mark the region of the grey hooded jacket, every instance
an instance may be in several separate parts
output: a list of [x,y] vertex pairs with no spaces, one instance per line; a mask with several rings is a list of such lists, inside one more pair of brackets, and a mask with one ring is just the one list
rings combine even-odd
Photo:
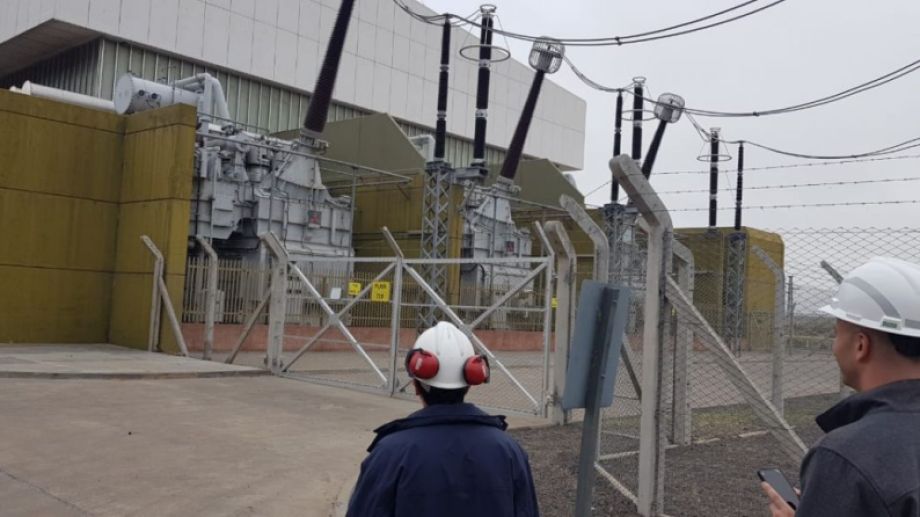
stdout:
[[920,517],[920,379],[893,383],[849,397],[818,417],[815,422],[827,433],[807,454],[801,468],[802,496],[796,517],[834,517],[863,516]]

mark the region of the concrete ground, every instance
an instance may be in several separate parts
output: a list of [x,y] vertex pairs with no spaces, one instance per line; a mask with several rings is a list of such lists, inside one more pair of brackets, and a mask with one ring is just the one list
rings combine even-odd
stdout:
[[105,344],[45,344],[41,345],[0,345],[0,378],[26,377],[91,378],[105,378],[198,377],[244,375],[260,375],[265,373],[256,368],[193,359],[143,351]]
[[[345,499],[376,426],[418,409],[418,403],[268,376],[250,377],[235,376],[211,378],[142,378],[120,379],[40,378],[0,378],[0,513],[4,516],[97,516],[278,515],[325,516],[336,515],[336,502]],[[542,420],[511,417],[511,426],[539,425]]]

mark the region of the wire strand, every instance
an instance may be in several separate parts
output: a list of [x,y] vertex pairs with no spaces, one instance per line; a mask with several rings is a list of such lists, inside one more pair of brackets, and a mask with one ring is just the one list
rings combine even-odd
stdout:
[[[714,22],[674,32],[669,32],[677,29],[686,27],[721,16],[748,6],[762,0],[748,0],[732,7],[691,20],[659,29],[621,36],[613,36],[589,38],[573,37],[553,38],[568,46],[617,46],[654,41],[688,34],[716,27],[745,18],[785,2],[787,0],[777,0],[756,9]],[[415,19],[425,23],[434,24],[443,22],[444,17],[452,18],[472,27],[481,28],[481,24],[469,19],[449,12],[439,15],[425,15],[417,12],[407,5],[404,0],[392,0],[400,9]],[[492,29],[496,33],[515,39],[532,42],[546,38],[546,36],[537,36],[500,29]]]

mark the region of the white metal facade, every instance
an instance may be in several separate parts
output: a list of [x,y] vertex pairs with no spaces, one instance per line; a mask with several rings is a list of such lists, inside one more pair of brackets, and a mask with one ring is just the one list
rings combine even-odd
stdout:
[[[9,46],[10,40],[29,40],[28,31],[52,19],[73,25],[72,38],[104,35],[311,92],[340,0],[0,0],[0,43],[8,61],[0,63],[0,75],[16,70],[12,66],[29,58],[17,52],[30,45]],[[415,21],[398,9],[391,0],[358,0],[334,94],[335,101],[390,114],[409,122],[432,127],[435,117],[440,37],[440,28]],[[567,168],[580,169],[583,165],[585,101],[549,81],[544,87],[525,151],[529,155],[546,157]],[[496,147],[508,146],[533,73],[528,65],[511,60],[494,65],[491,85],[488,142]],[[458,56],[460,47],[478,42],[478,37],[455,28],[453,44],[448,132],[470,139],[473,135],[477,65]],[[413,2],[416,10],[429,11],[426,7]]]

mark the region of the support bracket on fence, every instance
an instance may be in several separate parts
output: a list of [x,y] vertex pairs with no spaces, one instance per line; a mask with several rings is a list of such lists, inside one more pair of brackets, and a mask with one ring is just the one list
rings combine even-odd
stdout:
[[207,286],[205,308],[205,325],[203,359],[210,360],[212,355],[214,342],[214,331],[216,315],[216,307],[218,276],[218,255],[209,242],[204,239],[200,235],[196,235],[196,240],[209,257],[207,272]]
[[562,408],[562,399],[568,363],[568,356],[574,332],[575,308],[575,300],[577,285],[577,253],[563,224],[558,221],[550,221],[545,224],[547,237],[555,251],[557,278],[556,292],[557,306],[555,320],[555,343],[552,394],[552,404],[551,419],[554,424],[563,424],[568,422],[568,412]]
[[255,310],[248,316],[242,332],[238,338],[231,352],[231,353],[225,361],[225,363],[229,364],[233,363],[259,317],[268,304],[270,296],[270,291],[266,291],[263,295]]
[[843,280],[843,276],[828,262],[824,260],[820,261],[820,266],[835,280],[837,284],[841,284]]
[[774,303],[773,332],[771,400],[780,415],[784,415],[784,400],[782,391],[784,382],[784,366],[787,342],[786,329],[786,299],[785,276],[784,272],[766,252],[758,246],[754,245],[752,250],[774,275],[775,286]]
[[148,337],[148,350],[153,351],[159,344],[160,306],[165,307],[171,328],[182,355],[188,357],[189,353],[181,330],[181,326],[177,317],[164,279],[165,263],[162,253],[148,236],[142,234],[141,239],[155,259],[153,278],[154,285],[152,299],[150,333]]
[[609,165],[614,178],[627,193],[649,227],[644,316],[642,380],[643,392],[641,400],[638,512],[643,516],[657,515],[663,511],[664,493],[664,458],[666,443],[661,414],[663,394],[660,364],[663,353],[667,317],[665,310],[665,285],[670,279],[667,274],[671,255],[672,223],[666,208],[635,161],[624,155],[612,159]]
[[[689,359],[693,344],[693,331],[685,320],[677,317],[675,348],[673,354],[673,368],[671,430],[671,439],[674,444],[689,445],[692,439],[692,417],[689,375]],[[690,249],[676,240],[673,240],[673,254],[678,259],[676,270],[677,282],[692,301],[695,277],[695,260]]]
[[288,272],[289,256],[283,245],[274,233],[270,232],[259,236],[272,254],[271,281],[269,292],[269,318],[267,351],[265,360],[266,366],[273,374],[280,374],[283,368],[282,359],[288,285]]
[[[593,279],[600,282],[609,282],[610,249],[609,242],[604,232],[577,201],[563,193],[560,197],[560,204],[569,214],[594,243],[594,258]],[[636,362],[629,343],[628,336],[624,336],[624,345],[621,349],[621,357],[636,394],[640,399],[642,391],[640,380],[635,368]]]

